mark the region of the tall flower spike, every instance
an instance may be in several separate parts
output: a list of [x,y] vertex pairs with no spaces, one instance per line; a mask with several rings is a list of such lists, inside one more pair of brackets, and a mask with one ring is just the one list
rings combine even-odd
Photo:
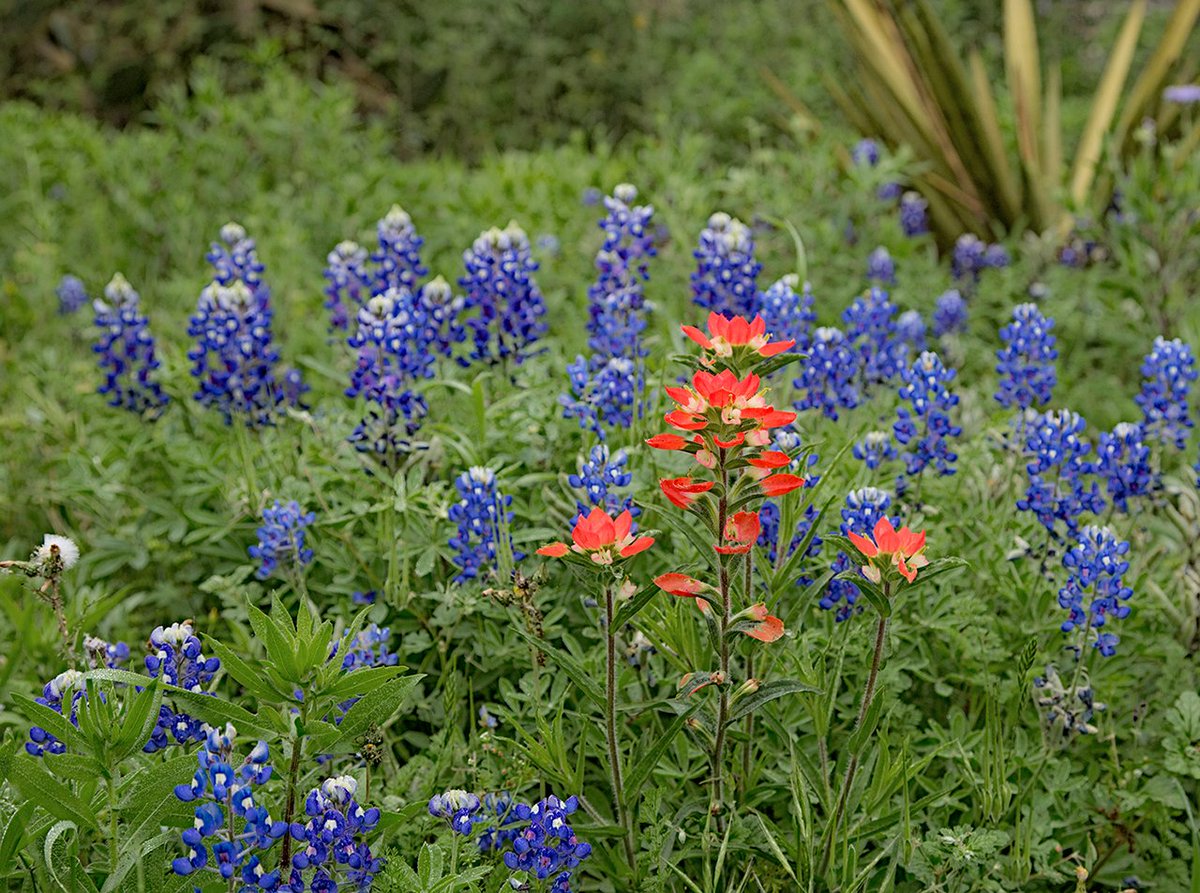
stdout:
[[763,293],[760,300],[760,312],[765,324],[765,328],[772,338],[781,341],[793,341],[797,352],[808,353],[812,338],[812,330],[816,320],[813,295],[810,284],[805,282],[799,295],[795,292],[801,285],[799,276],[793,273],[783,276]]
[[[513,497],[499,493],[494,472],[487,467],[475,466],[464,472],[456,479],[455,486],[460,498],[449,510],[449,519],[457,524],[457,531],[448,544],[456,553],[452,560],[461,569],[453,581],[460,584],[488,572],[497,565],[497,544],[501,543],[511,550],[511,537],[504,544],[501,538],[505,535],[514,514],[510,509]],[[525,554],[514,550],[511,557],[518,562]]]
[[1095,472],[1094,465],[1085,458],[1092,447],[1080,438],[1086,427],[1086,421],[1074,412],[1063,410],[1036,415],[1025,423],[1028,486],[1025,496],[1017,501],[1017,508],[1034,514],[1050,534],[1055,534],[1057,523],[1061,521],[1072,535],[1077,530],[1079,515],[1085,511],[1098,512],[1104,507],[1097,484],[1085,482],[1085,477]]
[[116,274],[105,289],[104,298],[94,301],[95,325],[100,331],[99,342],[92,347],[99,357],[99,364],[106,380],[98,387],[98,393],[107,397],[110,406],[121,407],[149,419],[158,418],[169,399],[153,375],[160,365],[156,355],[155,341],[149,330],[148,319],[141,313],[139,295],[121,274]]
[[276,499],[273,506],[265,508],[262,515],[263,524],[258,529],[258,543],[248,549],[250,557],[261,562],[256,575],[261,579],[265,579],[283,570],[285,576],[302,568],[310,562],[313,556],[313,550],[305,546],[306,530],[315,520],[315,512],[304,513],[296,500],[284,503]]
[[365,303],[372,291],[371,274],[367,269],[368,251],[353,241],[342,241],[327,255],[327,264],[324,275],[328,283],[325,289],[326,299],[324,306],[330,311],[330,328],[345,330],[356,309]]
[[896,281],[895,264],[886,248],[880,245],[870,253],[867,263],[866,276],[867,280],[884,285],[894,285]]
[[613,516],[627,510],[636,518],[641,510],[633,505],[632,497],[626,491],[632,481],[632,473],[627,470],[628,456],[624,450],[619,450],[612,454],[604,444],[592,447],[587,459],[581,466],[578,473],[567,476],[569,485],[580,494],[576,503],[577,511],[581,514],[587,514],[592,507],[600,507]]
[[[201,643],[190,621],[155,627],[148,639],[148,653],[144,659],[146,674],[152,678],[161,678],[166,683],[195,692],[202,692],[220,668],[220,660],[215,657],[204,657]],[[164,703],[160,709],[158,720],[149,740],[143,747],[144,752],[152,753],[165,748],[172,743],[183,744],[204,740],[207,726],[198,719],[185,713],[177,713]]]
[[794,387],[803,393],[795,405],[798,410],[817,409],[828,419],[837,420],[841,409],[851,409],[857,406],[861,399],[858,387],[859,356],[847,342],[844,334],[837,328],[823,327],[815,331],[809,356],[804,362],[800,376],[794,382]]
[[1014,308],[1012,322],[1000,330],[1000,336],[1007,346],[997,352],[998,363],[996,369],[1000,379],[996,400],[1005,408],[1014,407],[1021,410],[1043,406],[1050,401],[1056,380],[1055,362],[1058,356],[1055,337],[1052,333],[1054,321],[1045,317],[1033,303],[1025,303]]
[[[1126,617],[1130,610],[1127,603],[1133,591],[1123,583],[1122,577],[1130,564],[1125,558],[1129,550],[1129,543],[1119,540],[1109,527],[1087,526],[1081,530],[1076,544],[1064,554],[1063,563],[1068,571],[1068,579],[1058,596],[1059,605],[1070,613],[1068,619],[1062,623],[1062,632],[1071,633],[1078,628],[1084,630],[1085,640],[1088,635],[1094,636],[1091,643],[1104,656],[1114,655],[1119,638],[1105,628],[1109,621]],[[1091,592],[1091,603],[1084,604],[1085,595]]]
[[870,431],[858,442],[854,446],[852,450],[853,457],[863,462],[869,470],[874,470],[886,461],[896,458],[898,454],[889,434],[884,431]]
[[546,309],[543,297],[532,275],[539,265],[532,259],[528,237],[514,221],[504,229],[493,228],[483,232],[463,255],[466,274],[458,283],[466,290],[465,309],[475,313],[467,322],[473,344],[469,360],[490,363],[511,361],[518,365],[533,354],[532,347],[546,332],[548,327],[544,320]]
[[758,311],[759,300],[757,278],[762,265],[755,260],[755,245],[751,231],[745,224],[725,213],[719,211],[709,218],[707,227],[700,233],[698,249],[693,253],[697,261],[697,270],[692,274],[691,281],[694,302],[701,307],[730,316],[753,317]]
[[1129,423],[1118,423],[1111,432],[1101,433],[1098,450],[1097,472],[1104,482],[1113,506],[1121,512],[1129,513],[1129,500],[1148,495],[1157,486],[1157,477],[1152,468],[1150,448],[1144,442],[1144,433],[1141,425]]
[[889,382],[899,375],[907,363],[907,347],[901,338],[896,320],[897,308],[890,300],[887,292],[877,287],[872,287],[858,297],[843,313],[843,320],[847,324],[846,338],[858,354],[860,375],[865,386]]
[[899,206],[899,215],[901,227],[905,235],[911,238],[925,234],[929,232],[928,216],[928,202],[917,193],[912,191],[907,191],[902,195]]
[[884,576],[894,571],[910,584],[914,582],[920,569],[929,563],[924,553],[926,546],[925,531],[914,532],[906,526],[896,530],[888,518],[883,517],[875,525],[869,537],[850,531],[846,535],[868,562],[861,570],[864,576],[875,583],[880,583]]
[[968,314],[967,305],[960,292],[956,288],[945,292],[937,298],[933,315],[933,322],[934,334],[939,338],[947,335],[956,334],[965,331],[967,327]]
[[950,450],[947,439],[960,436],[962,428],[951,422],[949,413],[959,402],[958,396],[949,392],[948,385],[956,376],[955,370],[946,368],[936,353],[924,352],[905,374],[905,383],[899,390],[900,399],[910,405],[897,408],[898,419],[893,428],[897,441],[908,448],[904,454],[907,475],[919,474],[931,465],[942,475],[953,475],[957,455]]
[[55,291],[59,301],[59,315],[69,315],[76,312],[88,303],[89,298],[83,282],[76,276],[69,274],[63,276]]
[[417,234],[411,216],[398,205],[393,205],[389,211],[377,224],[378,251],[371,256],[377,266],[374,291],[378,293],[391,288],[404,288],[415,293],[419,280],[429,272],[422,262],[420,251],[425,241]]
[[240,281],[253,291],[263,293],[257,297],[265,304],[269,298],[261,276],[265,268],[258,258],[255,240],[249,237],[244,227],[231,221],[221,228],[218,241],[212,242],[206,259],[214,268],[213,280],[224,286]]
[[897,320],[897,334],[904,346],[906,354],[910,351],[919,354],[926,349],[926,328],[925,323],[919,311],[909,310],[900,314]]
[[966,288],[971,289],[979,282],[982,271],[989,268],[1000,268],[1008,266],[1010,259],[1006,250],[999,244],[988,245],[973,234],[967,233],[958,238],[952,256],[952,275]]
[[1152,351],[1146,356],[1141,368],[1143,379],[1142,389],[1135,399],[1143,412],[1145,433],[1179,449],[1185,448],[1189,430],[1195,425],[1190,413],[1189,400],[1190,390],[1198,375],[1191,347],[1179,339],[1167,340],[1160,336],[1155,340]]

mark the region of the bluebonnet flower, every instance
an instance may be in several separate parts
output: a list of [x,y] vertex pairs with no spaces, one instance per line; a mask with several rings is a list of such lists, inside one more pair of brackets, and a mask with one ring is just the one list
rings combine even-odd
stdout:
[[1200,84],[1168,85],[1163,91],[1162,97],[1164,101],[1179,104],[1191,104],[1200,103]]
[[929,233],[928,216],[928,202],[917,193],[913,191],[907,191],[902,195],[899,206],[899,214],[902,230],[909,238]]
[[62,315],[69,315],[76,312],[88,303],[89,298],[83,282],[76,276],[68,274],[62,277],[55,291],[59,301],[58,312]]
[[368,251],[356,242],[347,240],[340,243],[328,255],[324,276],[328,281],[325,291],[326,299],[324,306],[330,311],[330,328],[335,329],[347,329],[349,323],[351,311],[365,303],[372,293],[374,275],[367,269]]
[[[1077,543],[1064,554],[1063,563],[1068,572],[1068,581],[1058,594],[1059,605],[1070,613],[1061,626],[1063,633],[1070,633],[1079,628],[1083,629],[1084,642],[1089,633],[1094,634],[1092,645],[1104,656],[1114,655],[1119,638],[1104,628],[1110,619],[1124,619],[1129,613],[1128,601],[1132,595],[1132,589],[1123,583],[1122,576],[1128,569],[1130,563],[1123,557],[1129,552],[1129,543],[1118,539],[1109,527],[1087,526],[1080,531]],[[1090,592],[1091,602],[1085,606],[1083,597]]]
[[584,206],[595,206],[600,204],[604,197],[604,193],[599,188],[593,187],[586,187],[581,194],[581,201]]
[[810,283],[803,283],[801,294],[797,295],[796,289],[801,286],[799,276],[793,273],[782,277],[768,288],[760,297],[760,313],[766,324],[766,330],[775,341],[795,340],[794,350],[801,353],[808,353],[812,340],[812,330],[816,320],[813,295]]
[[904,454],[907,475],[920,474],[926,467],[933,465],[941,475],[953,475],[957,455],[949,449],[947,439],[961,435],[961,427],[952,424],[949,413],[959,402],[958,396],[950,393],[947,385],[955,378],[956,370],[945,367],[938,354],[924,351],[905,374],[905,383],[899,390],[900,399],[912,407],[900,406],[897,410],[898,420],[892,428],[900,444],[910,447]]
[[909,310],[900,314],[896,322],[898,336],[903,343],[907,351],[912,351],[918,354],[926,349],[926,328],[925,323],[919,311]]
[[117,668],[124,664],[130,657],[130,648],[126,643],[122,642],[111,643],[98,637],[90,635],[85,635],[83,643],[85,653],[89,666],[93,668]]
[[889,434],[883,431],[870,431],[858,442],[852,447],[852,453],[855,458],[865,463],[867,468],[873,470],[879,467],[883,462],[896,458],[898,454]]
[[843,320],[847,324],[846,338],[859,356],[859,372],[865,386],[892,381],[907,364],[906,347],[900,335],[896,318],[897,308],[890,300],[887,292],[877,287],[871,287],[856,299],[843,313]]
[[[569,893],[571,876],[574,869],[591,855],[592,846],[580,840],[571,826],[569,818],[578,808],[578,799],[573,796],[564,801],[553,795],[533,804],[513,803],[507,812],[513,819],[512,824],[520,823],[508,846],[512,847],[503,853],[503,862],[509,870],[527,875],[530,881],[550,881],[549,885],[543,888],[549,893]],[[514,889],[525,889],[528,885],[515,877],[509,880]]]
[[1038,705],[1042,710],[1042,721],[1047,740],[1061,744],[1067,744],[1080,734],[1095,734],[1099,730],[1091,722],[1096,712],[1105,710],[1106,705],[1096,701],[1086,670],[1081,667],[1073,677],[1077,680],[1069,687],[1065,685],[1055,666],[1047,664],[1045,676],[1035,677],[1033,684],[1035,697]]
[[567,476],[569,485],[580,493],[576,503],[578,513],[585,515],[595,506],[602,508],[609,516],[614,517],[627,510],[636,518],[640,513],[640,508],[634,505],[631,496],[626,492],[618,492],[629,487],[633,474],[627,470],[628,456],[624,449],[611,453],[605,445],[596,445],[591,450],[587,459],[581,466],[578,473]]
[[1179,339],[1167,340],[1160,336],[1155,341],[1152,351],[1145,358],[1141,367],[1143,382],[1141,391],[1135,399],[1143,412],[1145,433],[1181,450],[1185,447],[1189,429],[1194,426],[1188,402],[1192,383],[1198,378],[1191,347]]
[[378,250],[371,256],[376,265],[374,293],[380,293],[392,288],[403,288],[411,292],[416,292],[418,280],[429,272],[422,262],[420,251],[424,241],[416,232],[410,215],[398,205],[393,205],[389,211],[377,224]]
[[265,305],[269,299],[261,276],[265,268],[258,258],[255,242],[240,224],[231,222],[224,225],[219,232],[219,240],[212,243],[206,259],[214,268],[213,280],[226,287],[239,280],[256,293],[256,297]]
[[889,202],[895,202],[901,197],[904,190],[901,183],[894,181],[889,181],[879,186],[876,192],[876,196],[880,201]]
[[698,249],[693,253],[699,265],[691,277],[693,300],[698,306],[729,316],[755,317],[758,309],[757,277],[762,266],[755,258],[755,246],[751,230],[739,220],[719,211],[710,216],[707,227],[700,234]]
[[1085,511],[1098,512],[1104,505],[1096,483],[1086,483],[1084,478],[1094,472],[1094,465],[1085,458],[1092,447],[1080,438],[1086,427],[1085,419],[1067,409],[1035,415],[1025,423],[1025,451],[1030,460],[1026,466],[1029,482],[1025,496],[1016,502],[1019,510],[1032,512],[1049,533],[1055,534],[1057,522],[1062,521],[1072,536],[1077,531],[1079,515]]
[[[454,481],[460,500],[449,508],[449,519],[457,524],[457,530],[448,543],[455,552],[453,562],[461,569],[454,582],[461,583],[495,567],[497,563],[497,544],[502,535],[507,536],[507,528],[513,517],[511,509],[512,497],[498,492],[494,471],[485,467],[475,466],[464,472]],[[519,562],[525,554],[513,550],[511,558]],[[511,537],[507,537],[506,546],[511,550]]]
[[428,803],[428,811],[431,816],[445,820],[453,832],[465,836],[470,836],[476,824],[486,820],[483,814],[481,800],[477,795],[460,789],[452,789],[433,796]]
[[[79,700],[85,697],[83,673],[72,669],[59,674],[44,686],[42,695],[34,701],[62,715],[74,725],[78,726],[77,711]],[[33,726],[29,732],[29,740],[25,744],[25,749],[31,756],[40,757],[48,754],[56,755],[65,753],[67,748],[58,738],[40,726]]]
[[798,410],[819,409],[828,419],[837,420],[839,409],[853,409],[861,400],[858,387],[860,361],[857,352],[852,349],[841,330],[830,327],[822,327],[815,330],[809,354],[804,363],[800,377],[794,380],[794,387],[803,393],[795,405]]
[[851,156],[854,163],[859,166],[873,167],[877,165],[880,158],[880,151],[878,143],[874,139],[865,138],[858,141],[852,149]]
[[983,269],[1007,267],[1010,261],[1007,251],[999,244],[988,245],[973,234],[968,233],[960,236],[956,242],[952,257],[952,275],[966,287],[973,287],[979,280]]
[[561,243],[557,236],[548,233],[544,233],[537,236],[535,244],[540,250],[545,252],[553,257],[557,257],[561,251]]
[[933,315],[933,324],[934,334],[938,337],[965,331],[967,326],[968,311],[966,302],[958,290],[953,289],[945,292],[937,298]]
[[[873,530],[876,523],[885,516],[892,501],[891,496],[885,491],[871,486],[850,492],[841,511],[842,522],[839,529],[843,536],[851,532],[860,533]],[[861,592],[852,581],[833,579],[829,584],[824,595],[817,604],[824,610],[836,610],[835,618],[836,622],[844,622],[860,609],[857,602]],[[832,565],[832,570],[837,574],[851,569],[855,565],[844,552],[839,552]],[[899,524],[898,518],[891,517],[893,524]]]
[[596,257],[597,279],[589,289],[588,345],[593,352],[590,360],[580,356],[567,368],[572,394],[559,396],[565,418],[577,418],[582,429],[593,430],[602,441],[606,436],[605,427],[630,427],[635,411],[640,412],[644,380],[641,335],[646,326],[645,312],[650,309],[644,297],[643,284],[649,277],[647,260],[657,254],[650,229],[653,207],[633,204],[637,196],[637,189],[628,183],[616,186],[613,196],[603,199],[608,214],[598,223],[606,237]]
[[1055,337],[1052,333],[1054,321],[1045,317],[1033,303],[1024,303],[1014,309],[1012,322],[1001,329],[999,335],[1007,346],[997,351],[998,362],[996,370],[1000,378],[996,399],[1004,408],[1015,407],[1022,410],[1045,405],[1051,398],[1053,389],[1057,381],[1055,363],[1058,356]]
[[99,364],[106,380],[98,387],[98,393],[108,397],[109,406],[121,407],[148,418],[157,418],[169,399],[152,375],[161,366],[156,356],[155,341],[149,330],[147,318],[141,313],[138,294],[121,274],[116,274],[106,287],[104,298],[94,301],[95,324],[100,331],[99,342],[92,347],[99,356]]
[[404,457],[415,448],[411,440],[419,430],[429,409],[424,397],[410,387],[413,381],[431,375],[434,360],[429,351],[424,320],[411,292],[401,289],[391,289],[384,294],[373,297],[358,311],[356,332],[348,339],[348,345],[358,351],[358,360],[345,394],[350,397],[361,397],[367,402],[367,412],[348,439],[358,451],[373,456],[384,468],[394,471]]
[[193,827],[184,831],[180,838],[189,851],[171,862],[175,875],[189,876],[198,871],[213,872],[226,881],[241,881],[241,890],[282,890],[305,889],[281,884],[281,870],[266,871],[259,858],[289,831],[286,822],[273,820],[266,808],[255,803],[253,788],[266,783],[272,776],[267,742],[258,741],[247,756],[235,762],[236,730],[229,724],[223,729],[209,729],[197,754],[198,768],[191,781],[175,787],[175,798],[186,803],[195,803]]
[[396,653],[389,650],[391,634],[390,628],[385,627],[381,628],[375,623],[371,623],[360,631],[346,646],[341,666],[348,671],[366,667],[397,666],[399,658]]
[[[291,890],[300,893],[305,889],[331,893],[339,889],[369,890],[374,877],[383,867],[384,860],[374,856],[364,838],[378,826],[381,814],[378,808],[364,808],[355,799],[358,786],[355,778],[347,775],[328,779],[308,793],[304,803],[304,814],[309,819],[305,822],[293,822],[290,829],[291,836],[305,845],[292,857]],[[313,871],[308,888],[304,886],[302,872]],[[345,878],[340,883],[335,879],[339,876]]]
[[572,394],[559,396],[564,418],[578,418],[581,429],[593,431],[601,441],[607,438],[606,427],[631,427],[642,389],[643,376],[640,362],[624,357],[594,358],[590,361],[581,355],[566,367]]
[[274,370],[280,356],[274,345],[271,328],[272,312],[265,298],[266,288],[253,290],[242,279],[235,279],[228,285],[214,281],[202,291],[187,333],[198,340],[188,356],[193,362],[192,374],[198,380],[199,389],[194,396],[202,405],[218,408],[229,425],[236,417],[251,428],[272,424],[276,410],[284,398],[282,386],[276,379]]
[[1129,423],[1118,423],[1110,433],[1100,433],[1096,471],[1103,480],[1114,507],[1123,512],[1129,512],[1128,500],[1149,494],[1156,485],[1156,476],[1152,468],[1150,448],[1144,443],[1144,432],[1141,425]]
[[378,593],[373,589],[368,591],[356,591],[352,593],[352,603],[356,605],[370,605],[376,603]]
[[[812,470],[820,459],[816,453],[809,453],[806,457],[801,453],[802,439],[798,432],[789,428],[775,429],[771,449],[788,454],[792,459],[786,470],[804,476],[805,488],[815,487],[821,477]],[[778,562],[782,513],[779,505],[771,500],[765,500],[759,511],[761,528],[757,544],[765,550],[772,566]],[[816,505],[809,503],[805,508],[804,514],[798,519],[787,549],[787,556],[791,556],[808,534],[820,513]],[[813,558],[820,554],[823,542],[819,534],[814,534],[810,540],[804,557]],[[796,579],[796,586],[809,586],[813,581],[807,573],[803,573]]]
[[871,252],[868,258],[866,276],[869,281],[874,281],[886,285],[891,285],[896,283],[895,264],[886,248],[879,246]]
[[313,550],[305,545],[307,527],[313,523],[316,514],[312,512],[304,513],[296,500],[284,503],[276,499],[273,506],[264,508],[262,515],[263,524],[257,529],[258,543],[248,549],[249,555],[262,563],[255,574],[261,579],[265,579],[280,571],[287,577],[309,563],[313,556]]
[[532,258],[527,235],[514,221],[503,230],[495,228],[484,231],[463,255],[466,274],[458,283],[466,290],[465,309],[474,311],[475,315],[467,323],[473,343],[470,360],[491,363],[512,361],[518,365],[532,355],[531,347],[549,329],[543,319],[546,309],[543,297],[533,277],[538,265]]
[[[220,668],[220,659],[203,655],[201,643],[191,623],[185,621],[155,628],[149,636],[150,653],[143,659],[147,674],[152,678],[162,678],[165,683],[200,693]],[[172,740],[180,745],[204,738],[204,724],[187,714],[173,711],[165,702],[160,708],[159,718],[149,740],[143,748],[145,752],[152,753],[167,747]]]

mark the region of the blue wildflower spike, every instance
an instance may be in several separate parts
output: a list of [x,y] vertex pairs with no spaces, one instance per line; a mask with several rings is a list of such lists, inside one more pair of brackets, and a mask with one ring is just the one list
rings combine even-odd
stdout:
[[755,258],[755,245],[751,231],[745,224],[725,213],[719,211],[709,218],[707,227],[700,233],[698,249],[693,253],[697,261],[697,270],[692,274],[691,281],[694,302],[701,307],[729,316],[755,317],[759,308],[757,277],[762,267]]
[[116,274],[105,288],[104,298],[94,301],[95,325],[100,331],[99,342],[93,346],[105,379],[96,392],[107,397],[109,405],[126,409],[148,419],[158,418],[169,399],[153,376],[159,366],[154,338],[150,332],[147,318],[141,313],[139,295],[121,274]]

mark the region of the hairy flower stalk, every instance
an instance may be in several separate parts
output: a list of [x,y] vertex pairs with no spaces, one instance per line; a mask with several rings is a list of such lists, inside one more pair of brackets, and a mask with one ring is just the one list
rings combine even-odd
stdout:
[[636,871],[636,851],[631,824],[624,800],[621,752],[616,725],[618,656],[616,646],[617,629],[614,620],[616,615],[614,589],[626,582],[620,571],[620,563],[654,545],[654,537],[636,535],[630,511],[626,510],[613,518],[600,507],[595,507],[586,515],[580,512],[572,531],[572,546],[562,542],[550,543],[536,550],[539,555],[555,558],[566,558],[578,567],[601,576],[605,609],[604,630],[606,644],[605,729],[614,816],[622,830],[623,847],[631,870]]
[[43,582],[35,591],[39,597],[50,605],[55,615],[58,633],[62,642],[63,653],[73,670],[77,660],[74,641],[69,629],[61,592],[61,575],[77,562],[80,554],[78,546],[70,538],[46,533],[42,545],[34,550],[28,561],[0,560],[0,571],[12,573],[22,573],[31,578],[40,578]]

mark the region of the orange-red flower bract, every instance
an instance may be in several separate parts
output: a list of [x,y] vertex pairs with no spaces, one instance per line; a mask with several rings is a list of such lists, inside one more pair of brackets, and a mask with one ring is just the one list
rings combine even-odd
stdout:
[[688,441],[678,435],[664,433],[651,437],[645,441],[647,445],[655,449],[666,450],[681,450],[687,447]]
[[670,502],[680,508],[687,509],[699,495],[712,489],[716,482],[706,482],[693,480],[690,476],[660,480],[660,488]]
[[851,532],[847,535],[855,547],[867,558],[869,563],[862,568],[864,575],[877,584],[882,578],[881,563],[884,568],[891,565],[910,583],[915,581],[918,569],[927,565],[928,561],[924,554],[926,543],[925,531],[915,532],[905,526],[897,532],[887,517],[883,517],[876,524],[873,531],[873,539]]
[[633,520],[629,511],[624,511],[614,519],[599,507],[595,507],[587,516],[581,514],[575,523],[572,533],[573,545],[569,547],[562,542],[550,543],[537,550],[539,554],[551,557],[564,557],[569,550],[584,555],[596,564],[609,565],[619,558],[628,558],[649,548],[654,542],[653,537],[635,537],[631,532]]
[[782,495],[804,486],[805,479],[796,475],[785,473],[777,473],[769,476],[760,481],[760,486],[765,496],[772,497]]
[[680,330],[704,349],[713,351],[718,357],[730,357],[734,348],[745,346],[764,358],[773,356],[794,346],[795,340],[770,342],[763,317],[757,315],[752,321],[738,316],[730,318],[713,311],[708,317],[707,324],[710,335],[706,335],[694,326],[683,325]]
[[738,512],[731,516],[726,522],[723,534],[723,545],[714,545],[715,550],[722,554],[739,554],[748,552],[757,540],[761,530],[761,522],[758,512]]
[[746,636],[768,643],[778,640],[785,632],[783,621],[779,618],[766,613],[765,605],[757,605],[753,608],[761,610],[761,615],[755,611],[755,616],[758,622],[754,628],[745,631]]
[[702,593],[711,590],[711,586],[684,574],[678,573],[665,573],[654,579],[654,584],[667,593],[681,597],[693,598]]

